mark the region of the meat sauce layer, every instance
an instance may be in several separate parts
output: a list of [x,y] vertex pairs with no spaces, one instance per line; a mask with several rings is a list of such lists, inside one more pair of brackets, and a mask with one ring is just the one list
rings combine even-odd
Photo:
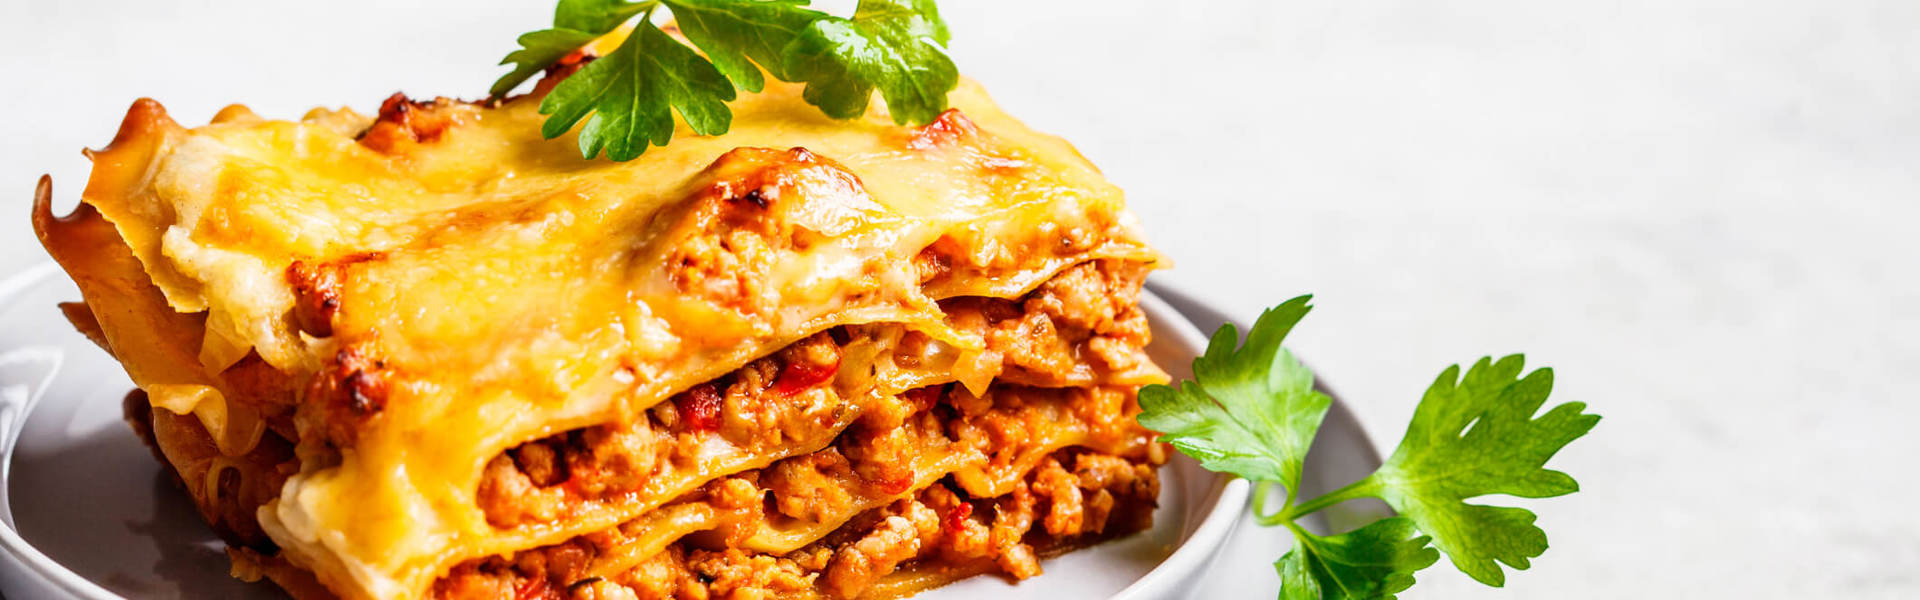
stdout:
[[[1160,376],[1143,351],[1149,339],[1148,324],[1137,303],[1146,268],[1138,263],[1103,259],[1068,268],[1019,299],[963,297],[941,302],[950,326],[985,343],[982,349],[969,352],[896,324],[844,325],[812,336],[717,379],[694,386],[629,421],[587,427],[528,442],[498,455],[486,466],[476,498],[489,523],[502,529],[558,521],[607,503],[632,502],[657,505],[711,478],[830,446],[838,438],[863,439],[929,403],[930,383],[960,380],[982,386],[988,381],[1047,387],[1084,386],[1100,383],[1148,381]],[[866,485],[884,489],[900,485],[898,456],[857,444],[842,455]]]

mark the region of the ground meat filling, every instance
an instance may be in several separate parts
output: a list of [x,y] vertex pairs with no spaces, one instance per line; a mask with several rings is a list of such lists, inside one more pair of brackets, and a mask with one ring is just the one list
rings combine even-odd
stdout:
[[[490,524],[504,528],[563,519],[583,503],[647,491],[648,482],[668,480],[671,473],[696,471],[698,456],[711,434],[748,451],[816,437],[857,400],[832,385],[846,356],[849,331],[869,331],[873,326],[852,326],[819,333],[714,381],[697,385],[629,422],[593,426],[529,442],[501,454],[486,465],[476,497]],[[956,328],[976,333],[986,341],[985,362],[1001,365],[1000,380],[1043,386],[1087,385],[1101,373],[1125,371],[1147,364],[1143,349],[1149,338],[1147,321],[1136,305],[1146,266],[1123,261],[1097,260],[1070,267],[1019,300],[959,298],[941,304]],[[864,408],[863,421],[876,423],[848,434],[877,438],[861,448],[884,447],[910,408],[884,399]],[[889,359],[899,369],[921,368],[931,337],[910,331],[898,336]],[[862,476],[902,486],[912,482],[901,477],[902,461],[876,456],[864,463]],[[822,461],[815,469],[831,469],[834,465]]]
[[984,337],[989,353],[997,356],[1004,369],[999,378],[1031,385],[1055,386],[1084,385],[1103,373],[1121,373],[1151,366],[1143,351],[1150,337],[1149,323],[1137,305],[1147,266],[1118,260],[1096,260],[1068,268],[1022,298],[1014,300],[976,297],[953,298],[942,302],[942,309],[956,327]]
[[[1039,556],[1063,542],[1137,530],[1159,492],[1154,468],[1166,459],[1165,449],[1137,428],[1119,428],[1138,412],[1130,386],[1056,389],[997,385],[978,397],[951,383],[897,395],[887,409],[870,412],[826,448],[711,482],[658,512],[694,507],[703,518],[690,534],[642,561],[618,568],[592,567],[600,557],[630,555],[651,529],[645,518],[562,544],[463,564],[435,587],[440,598],[467,598],[509,589],[519,597],[574,597],[560,594],[635,594],[635,598],[700,597],[777,597],[809,589],[836,598],[854,598],[887,575],[919,563],[974,565],[1022,579],[1040,573]],[[833,532],[793,552],[775,555],[745,549],[757,535],[796,525],[825,524]],[[1072,432],[1079,445],[1044,453],[1036,463],[1020,463],[1021,456],[1055,447],[1048,439],[1062,431]],[[924,471],[927,458],[959,457],[959,471]],[[531,472],[542,473],[563,463],[545,460]],[[933,484],[909,493],[924,476],[939,477]],[[989,482],[1005,478],[1012,484],[1002,489]]]
[[[1158,492],[1155,458],[1143,454],[1129,457],[1070,447],[1053,453],[1006,494],[996,498],[975,498],[948,479],[858,516],[821,541],[780,556],[743,550],[720,538],[688,537],[616,573],[593,572],[594,561],[615,553],[624,539],[644,535],[638,527],[622,527],[532,551],[464,563],[434,585],[434,597],[444,600],[493,599],[635,599],[776,598],[817,593],[839,600],[856,598],[890,574],[923,566],[986,565],[1018,580],[1040,574],[1039,558],[1056,551],[1147,527]],[[696,495],[712,503],[722,496],[758,493],[752,476],[719,479]],[[749,529],[766,515],[745,511],[719,517],[720,529]],[[737,498],[717,502],[747,505]]]
[[560,519],[583,502],[641,491],[670,472],[695,472],[699,467],[697,454],[712,435],[745,450],[778,446],[792,440],[818,436],[836,420],[847,402],[830,386],[841,357],[840,345],[825,331],[794,344],[772,356],[760,359],[725,377],[697,386],[653,408],[632,422],[586,427],[524,444],[499,455],[486,466],[478,492],[479,505],[491,524],[501,527]]
[[[1095,385],[1111,374],[1154,368],[1144,355],[1149,326],[1136,304],[1146,268],[1135,262],[1100,260],[1068,268],[1020,299],[955,298],[940,303],[952,326],[986,341],[985,351],[965,360],[924,333],[859,324],[822,332],[659,404],[630,422],[588,427],[529,442],[501,454],[486,466],[478,496],[489,523],[502,528],[564,519],[588,502],[671,490],[664,482],[699,478],[701,453],[719,440],[748,452],[804,443],[814,450],[709,482],[647,514],[688,508],[701,520],[675,542],[649,535],[646,517],[560,544],[462,563],[434,585],[435,598],[572,599],[858,597],[895,572],[925,568],[945,573],[996,571],[1017,579],[1036,575],[1047,552],[1144,528],[1159,490],[1154,468],[1166,460],[1166,450],[1134,422],[1136,385]],[[988,364],[992,383],[977,395],[960,383],[940,383],[889,396],[848,389],[849,374],[894,370],[944,371],[942,360]],[[794,551],[771,555],[750,548],[794,547],[824,528],[832,532]]]

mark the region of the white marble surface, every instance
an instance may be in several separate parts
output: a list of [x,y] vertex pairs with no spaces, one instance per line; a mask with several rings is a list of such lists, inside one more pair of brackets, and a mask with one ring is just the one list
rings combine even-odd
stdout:
[[[958,62],[1033,125],[1068,136],[1119,183],[1177,268],[1160,276],[1244,314],[1302,292],[1318,293],[1319,305],[1294,344],[1350,401],[1383,446],[1392,444],[1424,385],[1447,363],[1516,350],[1558,370],[1558,399],[1586,401],[1607,420],[1555,460],[1586,488],[1574,497],[1534,502],[1554,547],[1501,593],[1484,590],[1443,565],[1427,572],[1409,598],[1920,597],[1920,485],[1913,477],[1920,439],[1920,83],[1920,4],[1905,0],[1621,0],[1605,2],[1431,1],[1036,2],[948,0]],[[10,79],[0,104],[0,274],[43,259],[24,221],[34,177],[52,172],[61,199],[75,198],[88,167],[77,149],[104,144],[133,97],[158,97],[184,122],[202,121],[229,100],[288,118],[315,104],[370,108],[392,91],[474,97],[484,92],[513,36],[546,18],[547,1],[380,8],[375,1],[278,2],[9,2],[0,7],[0,64]],[[1260,557],[1248,557],[1246,597],[1270,597],[1275,583]]]

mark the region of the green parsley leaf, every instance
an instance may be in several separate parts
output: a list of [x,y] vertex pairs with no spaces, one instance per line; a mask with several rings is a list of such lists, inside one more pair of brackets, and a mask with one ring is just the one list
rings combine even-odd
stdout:
[[[1296,504],[1296,491],[1307,452],[1331,401],[1312,390],[1313,376],[1282,346],[1286,335],[1310,309],[1305,295],[1263,313],[1240,346],[1235,328],[1223,325],[1193,364],[1194,379],[1171,386],[1146,386],[1139,391],[1140,422],[1206,468],[1247,478],[1253,485],[1256,523],[1289,528],[1297,545],[1273,565],[1282,578],[1282,597],[1289,600],[1390,598],[1414,584],[1414,573],[1435,563],[1443,551],[1461,571],[1493,587],[1505,584],[1501,564],[1523,570],[1547,548],[1546,534],[1534,525],[1535,515],[1525,509],[1467,504],[1468,499],[1491,494],[1536,498],[1574,493],[1579,487],[1571,477],[1543,466],[1558,450],[1595,427],[1600,417],[1583,413],[1584,403],[1565,403],[1534,419],[1552,389],[1552,370],[1540,369],[1522,378],[1524,358],[1482,359],[1462,377],[1458,365],[1444,371],[1423,397],[1398,449],[1374,474],[1337,490]],[[1401,514],[1338,535],[1315,535],[1295,523],[1299,518],[1344,501],[1370,496],[1384,500]],[[1288,488],[1285,504],[1276,512],[1264,515],[1266,492],[1275,484]]]
[[865,112],[874,89],[878,88],[897,124],[926,124],[947,108],[947,93],[957,86],[958,72],[943,48],[950,35],[932,0],[861,0],[852,19],[826,18],[815,21],[785,51],[785,69],[794,81],[808,82],[802,96],[833,118],[854,118]]
[[584,157],[593,158],[604,148],[610,160],[625,161],[641,155],[649,145],[664,146],[671,140],[675,126],[671,111],[677,110],[696,133],[711,135],[726,132],[732,116],[724,102],[734,98],[734,87],[709,62],[644,20],[627,40],[612,53],[590,63],[554,87],[538,108],[540,113],[551,115],[543,125],[543,135],[551,139],[565,133],[583,118],[588,120],[579,133],[579,146]]
[[1457,365],[1444,371],[1426,392],[1399,447],[1371,479],[1378,483],[1378,496],[1415,523],[1459,569],[1483,583],[1497,587],[1504,584],[1505,574],[1495,561],[1523,570],[1549,547],[1545,533],[1534,524],[1535,515],[1525,509],[1467,504],[1466,499],[1495,493],[1535,499],[1578,492],[1578,484],[1565,473],[1544,469],[1545,462],[1571,441],[1586,434],[1599,422],[1599,416],[1581,413],[1586,405],[1576,402],[1558,405],[1537,419],[1532,418],[1549,396],[1553,381],[1552,369],[1539,369],[1520,379],[1525,358],[1516,354],[1497,361],[1482,358],[1461,379]]
[[514,70],[496,81],[489,93],[493,97],[503,97],[532,76],[598,37],[597,34],[568,29],[547,29],[524,34],[516,41],[523,47],[505,56],[500,64],[516,64]]
[[1391,599],[1416,583],[1412,574],[1438,561],[1439,553],[1428,545],[1429,537],[1417,535],[1412,521],[1401,516],[1379,520],[1351,532],[1330,536],[1317,536],[1298,527],[1291,527],[1297,545],[1274,564],[1282,580],[1281,598],[1288,600],[1320,600],[1324,598]]
[[1249,330],[1246,342],[1237,349],[1238,335],[1231,323],[1220,328],[1210,341],[1206,352],[1192,363],[1196,380],[1183,382],[1178,387],[1151,385],[1139,391],[1140,424],[1164,434],[1161,439],[1200,461],[1209,470],[1236,474],[1249,480],[1281,482],[1292,496],[1297,486],[1306,452],[1332,400],[1313,389],[1313,375],[1281,346],[1291,329],[1311,310],[1310,296],[1301,296],[1263,313]]
[[780,80],[807,83],[804,98],[834,118],[853,118],[865,113],[874,90],[879,89],[897,123],[926,124],[947,108],[946,96],[958,83],[957,71],[943,49],[951,37],[932,0],[862,0],[852,18],[839,18],[808,8],[806,0],[665,0],[688,38],[710,56],[716,66],[742,89],[758,92],[764,84],[761,68]]
[[627,3],[622,0],[561,0],[556,7],[553,28],[524,34],[516,40],[523,47],[508,54],[499,64],[514,64],[515,69],[495,82],[488,93],[493,97],[503,97],[530,77],[601,36],[617,28],[630,18],[655,5],[654,2]]
[[567,29],[604,34],[612,31],[636,15],[655,6],[658,2],[627,2],[623,0],[560,0],[555,8],[554,27],[560,29]]
[[808,0],[665,0],[686,37],[707,54],[717,68],[739,87],[751,92],[757,92],[764,88],[763,67],[777,78],[787,81],[797,81],[798,77],[786,68],[786,49],[813,23],[830,15],[807,8]]
[[672,13],[687,39],[707,55],[703,57],[644,21],[617,50],[587,65],[560,84],[542,103],[540,113],[551,115],[543,125],[543,134],[554,138],[588,118],[580,138],[582,152],[590,159],[603,149],[613,161],[637,157],[650,145],[664,145],[672,138],[672,109],[677,109],[696,132],[711,135],[726,133],[732,117],[724,102],[734,99],[733,86],[758,93],[765,85],[763,70],[784,81],[804,82],[803,98],[834,118],[849,119],[864,114],[875,90],[883,96],[896,123],[925,125],[947,108],[947,94],[957,86],[959,74],[943,48],[951,37],[932,0],[861,0],[851,18],[835,17],[808,7],[809,0],[560,0],[552,28],[519,36],[520,47],[501,61],[515,68],[492,85],[491,96],[502,97],[538,72],[633,18],[663,6]]

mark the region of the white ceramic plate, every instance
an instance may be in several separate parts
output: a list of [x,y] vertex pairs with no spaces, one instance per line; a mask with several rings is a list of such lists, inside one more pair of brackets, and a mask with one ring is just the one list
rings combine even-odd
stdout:
[[[0,488],[0,591],[10,598],[285,598],[273,585],[243,583],[229,577],[222,545],[197,518],[187,497],[163,477],[158,465],[120,419],[119,399],[132,387],[117,363],[70,329],[54,303],[79,299],[78,291],[50,262],[0,281]],[[1179,455],[1163,472],[1162,502],[1150,531],[1043,562],[1044,575],[1015,586],[995,577],[979,577],[921,596],[932,600],[982,597],[1060,600],[1087,598],[1271,597],[1276,583],[1269,564],[1289,547],[1285,538],[1256,527],[1238,528],[1248,494],[1247,485],[1205,471]],[[1187,377],[1187,365],[1206,342],[1189,317],[1210,329],[1223,319],[1217,313],[1175,292],[1160,290],[1181,307],[1177,310],[1150,292],[1142,303],[1154,325],[1153,357],[1177,377]],[[1365,475],[1379,460],[1350,415],[1337,405],[1308,461],[1327,477],[1308,486],[1330,488]]]

